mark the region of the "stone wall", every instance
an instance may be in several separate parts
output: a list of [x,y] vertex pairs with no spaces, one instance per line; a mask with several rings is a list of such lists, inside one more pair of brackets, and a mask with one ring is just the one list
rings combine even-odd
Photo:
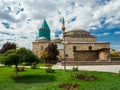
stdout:
[[74,60],[77,61],[94,61],[98,60],[98,53],[95,51],[75,51],[74,54]]
[[94,37],[66,37],[66,41],[69,42],[79,42],[77,41],[86,42],[96,42],[96,38]]
[[[92,50],[98,50],[103,48],[110,48],[109,43],[94,43],[94,42],[93,43],[91,42],[91,43],[86,43],[84,42],[84,43],[81,42],[81,43],[69,43],[67,44],[67,47],[69,46],[70,47],[71,46],[72,49],[73,46],[76,46],[76,50],[89,50],[89,46],[92,46]],[[69,45],[70,45],[70,46]]]
[[111,61],[120,61],[120,57],[111,57]]
[[[87,51],[89,50],[89,46],[92,46],[92,50],[98,50],[104,48],[110,48],[109,45],[109,43],[67,43],[66,46],[66,54],[68,54],[68,58],[74,58],[73,46],[77,47],[76,48],[76,51],[84,51],[82,50]],[[108,52],[108,54],[109,54],[109,53]]]
[[[80,66],[85,65],[120,65],[120,61],[106,61],[102,62],[92,61],[67,61],[66,64],[66,66],[78,66],[82,65]],[[64,61],[62,61],[62,66],[64,66]]]
[[45,50],[45,49],[48,45],[50,43],[46,42],[33,42],[32,46],[33,44],[32,48],[33,47],[32,51],[37,55],[40,56],[40,53]]
[[100,50],[99,53],[99,60],[103,61],[106,60],[110,60],[110,50],[109,49],[107,50]]

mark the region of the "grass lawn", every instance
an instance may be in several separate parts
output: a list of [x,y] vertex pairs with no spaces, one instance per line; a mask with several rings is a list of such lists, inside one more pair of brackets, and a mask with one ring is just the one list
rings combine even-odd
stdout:
[[118,74],[113,73],[97,72],[92,72],[96,77],[97,75],[97,80],[95,81],[87,81],[79,80],[75,80],[70,77],[70,75],[72,71],[68,70],[69,71],[65,72],[62,70],[55,70],[55,73],[46,73],[44,69],[25,69],[25,71],[23,72],[19,72],[19,78],[11,78],[15,75],[14,68],[6,67],[0,67],[0,90],[63,90],[59,88],[59,85],[63,83],[77,83],[79,86],[79,90],[120,90],[120,76],[118,76]]

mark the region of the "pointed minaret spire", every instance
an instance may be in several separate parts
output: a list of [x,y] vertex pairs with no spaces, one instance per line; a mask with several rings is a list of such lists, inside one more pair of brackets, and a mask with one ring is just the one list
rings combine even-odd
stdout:
[[62,30],[65,31],[65,21],[63,16],[62,26]]

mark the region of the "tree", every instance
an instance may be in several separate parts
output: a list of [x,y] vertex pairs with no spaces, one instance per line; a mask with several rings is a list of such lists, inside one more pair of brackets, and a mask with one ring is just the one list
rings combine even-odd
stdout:
[[34,63],[38,63],[39,61],[38,55],[37,57],[31,50],[30,50],[23,47],[24,48],[20,48],[16,50],[18,51],[16,52],[19,56],[20,57],[20,61],[23,62],[32,63],[30,64]]
[[1,55],[2,54],[6,52],[8,50],[16,49],[16,47],[17,47],[15,43],[7,42],[2,46],[2,48],[0,50]]
[[1,56],[3,56],[2,59],[2,63],[6,65],[15,65],[16,78],[17,76],[18,78],[18,70],[17,69],[19,62],[20,64],[19,57],[16,52],[16,50],[8,50]]
[[10,65],[15,65],[16,78],[17,76],[18,78],[18,64],[20,63],[19,56],[15,53],[11,53],[13,54],[9,54],[7,60],[7,61],[9,64]]
[[2,58],[2,63],[6,65],[15,65],[16,77],[18,77],[18,65],[23,62],[34,63],[38,64],[37,63],[39,62],[39,58],[35,55],[34,54],[32,51],[25,48],[19,48],[21,49],[14,50],[10,50],[6,51],[3,55],[2,53],[3,57]]
[[42,58],[44,58],[45,62],[52,63],[56,63],[57,59],[57,55],[59,55],[59,51],[57,49],[57,45],[54,43],[49,43],[45,51],[42,52],[41,57]]
[[119,52],[112,52],[111,55],[111,57],[120,57],[120,56]]
[[10,62],[8,60],[8,55],[9,55],[15,52],[15,50],[7,50],[5,53],[0,55],[0,62],[6,65],[11,65],[9,64]]
[[49,43],[47,48],[46,49],[48,52],[50,56],[50,59],[55,59],[56,60],[57,59],[57,55],[59,55],[59,51],[57,49],[57,45],[54,43]]
[[50,56],[49,55],[49,54],[45,49],[42,53],[41,51],[41,56],[42,62],[46,63],[45,62],[45,60],[48,60]]

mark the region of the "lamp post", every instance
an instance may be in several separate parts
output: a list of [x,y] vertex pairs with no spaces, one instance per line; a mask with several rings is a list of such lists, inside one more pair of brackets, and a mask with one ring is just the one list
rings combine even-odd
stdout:
[[65,38],[65,22],[63,17],[62,26],[63,35],[64,45],[64,70],[66,73],[66,51]]

